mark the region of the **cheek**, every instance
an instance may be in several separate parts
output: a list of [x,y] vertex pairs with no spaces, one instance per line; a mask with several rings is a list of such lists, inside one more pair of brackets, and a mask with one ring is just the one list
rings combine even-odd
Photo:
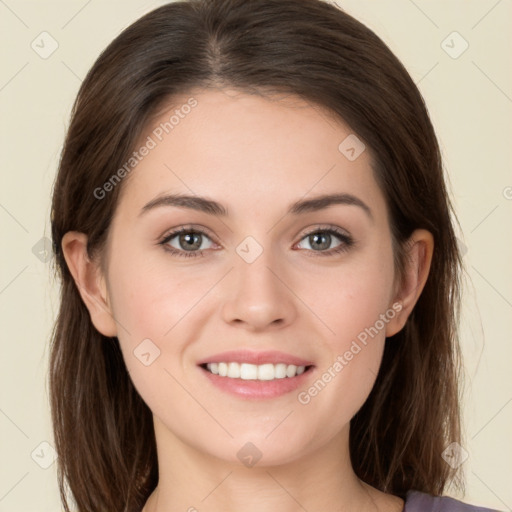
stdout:
[[132,253],[131,257],[120,259],[118,264],[112,265],[109,271],[109,289],[113,298],[112,303],[113,314],[118,324],[118,338],[128,372],[134,385],[152,411],[165,411],[170,402],[179,408],[181,403],[184,408],[187,403],[182,391],[172,376],[181,377],[179,367],[183,365],[188,337],[194,334],[189,322],[195,322],[195,315],[200,308],[198,303],[215,281],[212,276],[201,275],[196,271],[177,266],[162,265],[162,260]]
[[[391,306],[389,302],[392,290],[394,277],[392,249],[390,244],[383,240],[372,249],[353,254],[347,262],[337,268],[332,268],[325,276],[323,288],[318,285],[313,278],[304,286],[304,293],[308,293],[308,302],[314,305],[314,311],[321,318],[328,329],[326,339],[330,340],[331,350],[338,352],[347,350],[351,340],[355,340],[361,334],[360,339],[364,337],[365,329],[372,327]],[[381,323],[377,326],[384,336]]]
[[329,286],[322,292],[315,287],[316,293],[310,292],[308,299],[315,306],[315,310],[329,329],[324,329],[325,335],[319,339],[324,356],[317,370],[317,377],[311,386],[302,390],[298,397],[298,402],[318,416],[329,416],[333,420],[329,427],[334,433],[340,425],[347,423],[365,402],[374,384],[380,365],[385,344],[385,330],[387,323],[395,317],[396,311],[389,302],[393,281],[393,261],[391,247],[383,242],[379,250],[369,251],[358,259],[354,258],[352,263],[329,273]]
[[131,252],[131,257],[123,259],[109,270],[109,287],[113,296],[112,307],[116,319],[125,326],[129,334],[121,329],[119,334],[132,343],[140,342],[143,338],[150,338],[156,341],[162,340],[179,323],[185,318],[187,314],[208,290],[214,281],[212,276],[192,266],[188,267],[166,262],[165,256]]

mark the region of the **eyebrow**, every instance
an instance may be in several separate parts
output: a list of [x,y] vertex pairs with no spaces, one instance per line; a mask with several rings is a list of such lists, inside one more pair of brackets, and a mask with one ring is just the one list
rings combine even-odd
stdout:
[[[141,210],[139,216],[149,211],[159,207],[178,207],[190,209],[203,212],[207,214],[226,218],[229,216],[228,210],[221,204],[213,200],[196,195],[170,194],[155,198],[146,204]],[[318,211],[329,207],[333,205],[347,205],[360,207],[373,222],[374,220],[373,214],[369,206],[356,196],[346,193],[338,193],[334,194],[326,194],[305,200],[299,200],[291,204],[287,213],[297,215]]]

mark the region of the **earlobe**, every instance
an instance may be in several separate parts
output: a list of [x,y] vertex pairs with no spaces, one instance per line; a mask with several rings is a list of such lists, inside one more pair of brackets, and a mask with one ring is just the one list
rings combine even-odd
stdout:
[[62,250],[68,267],[83,300],[89,312],[93,324],[98,331],[105,336],[109,337],[113,337],[117,335],[117,327],[109,303],[107,289],[105,280],[98,263],[91,260],[87,253],[87,236],[83,233],[74,231],[70,231],[63,236],[62,243]]
[[386,337],[392,336],[401,330],[404,326],[422,292],[428,277],[431,265],[434,247],[434,241],[433,236],[429,231],[422,229],[418,229],[413,232],[406,245],[405,273],[394,298],[393,303],[401,302],[401,309],[397,315],[387,324],[386,331]]

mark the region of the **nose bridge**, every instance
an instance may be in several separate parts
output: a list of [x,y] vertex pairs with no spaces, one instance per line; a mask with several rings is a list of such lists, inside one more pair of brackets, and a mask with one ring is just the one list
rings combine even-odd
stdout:
[[282,325],[291,321],[295,314],[295,310],[291,294],[282,281],[286,282],[286,276],[280,276],[282,266],[278,265],[274,253],[270,247],[265,247],[253,237],[247,236],[235,249],[236,253],[232,278],[233,288],[226,298],[223,311],[225,321],[231,323],[242,323],[251,329],[261,329],[274,324]]

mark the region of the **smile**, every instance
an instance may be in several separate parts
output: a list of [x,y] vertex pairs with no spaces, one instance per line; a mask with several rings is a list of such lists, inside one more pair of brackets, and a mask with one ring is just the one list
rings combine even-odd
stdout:
[[292,378],[296,376],[300,375],[306,371],[307,366],[299,366],[291,364],[278,363],[278,364],[267,363],[259,365],[246,363],[230,362],[220,362],[218,363],[208,363],[202,366],[213,374],[233,379],[252,380],[268,381],[278,379]]

